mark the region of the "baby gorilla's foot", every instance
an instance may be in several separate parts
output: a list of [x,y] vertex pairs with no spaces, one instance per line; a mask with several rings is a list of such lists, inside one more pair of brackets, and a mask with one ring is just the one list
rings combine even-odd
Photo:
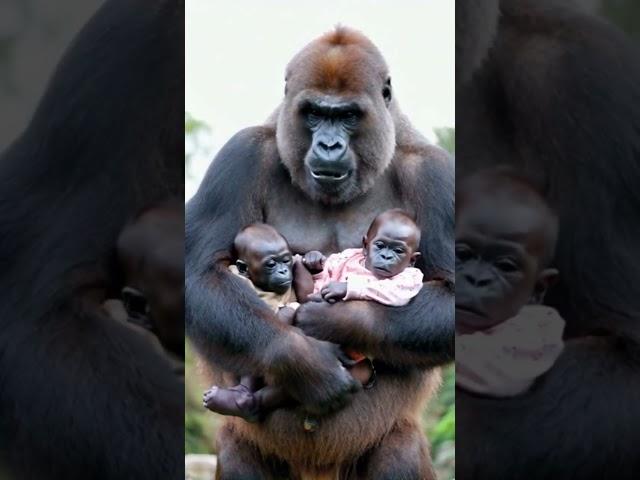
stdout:
[[204,392],[203,399],[203,406],[212,411],[224,415],[238,416],[250,422],[257,422],[260,418],[260,413],[257,398],[246,386],[239,385],[229,388],[221,388],[217,386],[213,386],[208,390]]

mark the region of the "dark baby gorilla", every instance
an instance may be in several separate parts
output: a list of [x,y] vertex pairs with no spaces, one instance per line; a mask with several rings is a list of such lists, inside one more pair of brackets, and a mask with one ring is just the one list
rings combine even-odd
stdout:
[[289,246],[281,235],[271,227],[259,224],[250,226],[244,229],[236,236],[234,244],[235,252],[237,256],[236,265],[240,274],[248,278],[257,287],[263,290],[281,294],[287,291],[292,285],[293,258]]
[[14,479],[179,479],[184,474],[183,439],[184,385],[160,350],[129,325],[113,320],[102,307],[103,300],[120,295],[116,262],[116,241],[123,228],[138,212],[169,197],[184,197],[183,122],[184,3],[179,1],[107,0],[74,40],[58,66],[28,127],[0,159],[0,477]]
[[[340,471],[340,478],[434,478],[427,445],[418,425],[419,412],[439,381],[436,366],[452,360],[454,335],[453,294],[449,286],[453,276],[453,160],[442,150],[429,144],[401,112],[393,94],[388,69],[379,51],[364,35],[346,28],[339,28],[308,45],[287,65],[285,99],[265,125],[242,130],[223,147],[213,162],[197,194],[187,205],[186,236],[186,331],[203,358],[215,369],[263,376],[301,403],[301,407],[277,410],[259,425],[233,419],[226,423],[219,435],[219,479],[268,478],[278,475],[299,478],[303,474],[317,475]],[[244,225],[254,222],[268,222],[286,237],[295,254],[316,250],[328,254],[361,245],[362,235],[378,212],[400,207],[416,218],[423,231],[419,250],[425,253],[415,265],[424,271],[426,280],[441,279],[425,285],[419,295],[406,307],[388,307],[366,301],[307,303],[296,312],[301,331],[278,322],[273,312],[247,287],[228,272],[234,235]],[[379,378],[374,388],[364,391],[338,362],[332,341],[374,357]],[[308,412],[319,417],[318,430],[305,434],[300,425]]]
[[461,177],[495,164],[509,164],[541,186],[547,200],[559,216],[559,234],[554,262],[562,274],[558,284],[550,288],[544,302],[557,309],[566,322],[564,351],[546,377],[527,393],[516,398],[495,400],[457,391],[456,400],[458,455],[456,469],[458,479],[562,478],[566,479],[637,478],[640,462],[636,447],[640,442],[640,334],[638,282],[640,275],[640,198],[638,187],[640,183],[640,70],[638,50],[619,30],[575,6],[581,3],[558,0],[495,0],[482,3],[460,0],[456,2],[457,132],[457,176]]

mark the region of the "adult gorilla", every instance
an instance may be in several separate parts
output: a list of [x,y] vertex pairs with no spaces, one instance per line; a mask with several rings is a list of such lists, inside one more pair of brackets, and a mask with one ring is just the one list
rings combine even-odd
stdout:
[[[286,237],[295,253],[317,250],[327,253],[361,245],[362,236],[375,215],[388,208],[401,207],[416,215],[423,232],[421,247],[425,277],[451,280],[453,269],[453,162],[444,151],[427,143],[400,111],[392,91],[388,68],[375,46],[361,34],[341,27],[306,46],[288,65],[284,101],[265,125],[242,130],[223,147],[187,208],[186,243],[186,331],[203,357],[212,364],[239,374],[258,374],[283,387],[302,404],[302,408],[276,411],[258,426],[231,420],[222,431],[219,456],[222,478],[254,478],[277,473],[290,475],[342,468],[361,478],[432,478],[426,444],[415,420],[437,377],[432,368],[453,358],[453,295],[445,281],[428,283],[408,307],[390,308],[371,302],[342,302],[334,306],[322,303],[304,305],[297,314],[298,325],[308,336],[277,321],[267,306],[227,271],[233,238],[240,228],[255,220],[272,224]],[[357,392],[349,405],[339,410],[359,386],[338,363],[336,346],[328,341],[352,347],[376,357],[379,380],[373,390]],[[336,411],[321,418],[318,430],[306,435],[301,426],[305,411],[318,415]]]
[[183,195],[183,76],[175,74],[183,67],[184,12],[181,2],[162,0],[152,4],[143,0],[108,0],[85,27],[59,65],[29,126],[0,158],[0,478],[41,479],[124,479],[181,478],[183,467],[183,385],[164,356],[138,331],[109,317],[101,305],[104,299],[119,293],[115,257],[116,239],[125,225],[140,210],[166,198]]
[[546,377],[527,394],[507,401],[475,397],[462,390],[457,391],[458,440],[457,477],[462,480],[486,478],[498,479],[525,478],[637,478],[640,462],[636,447],[640,441],[640,344],[640,296],[638,292],[640,245],[640,197],[637,190],[640,183],[640,73],[637,50],[613,27],[561,1],[508,0],[487,2],[480,11],[474,1],[457,1],[458,89],[457,93],[458,173],[469,173],[493,164],[510,163],[544,187],[548,198],[560,215],[560,235],[555,259],[563,280],[549,292],[548,302],[557,307],[567,322],[567,350]]

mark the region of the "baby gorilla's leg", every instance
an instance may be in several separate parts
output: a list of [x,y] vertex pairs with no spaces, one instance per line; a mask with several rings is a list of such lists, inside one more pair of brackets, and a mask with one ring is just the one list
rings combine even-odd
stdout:
[[261,416],[258,399],[256,397],[252,387],[259,383],[258,379],[245,377],[241,383],[235,386],[228,388],[213,386],[203,393],[203,406],[212,411],[224,415],[238,416],[250,422],[255,422],[259,420]]

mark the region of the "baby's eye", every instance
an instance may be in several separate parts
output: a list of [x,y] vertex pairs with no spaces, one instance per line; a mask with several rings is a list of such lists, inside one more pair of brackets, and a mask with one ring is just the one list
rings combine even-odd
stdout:
[[401,248],[395,248],[394,251],[396,254],[400,254],[399,255],[404,253],[404,250]]
[[472,253],[472,252],[468,247],[464,246],[456,246],[455,251],[456,257],[459,261],[463,261],[463,262],[471,259],[473,254]]
[[276,266],[276,262],[272,259],[266,262],[266,266],[269,268],[274,268]]
[[514,261],[507,259],[502,259],[504,260],[499,260],[496,264],[497,268],[498,268],[502,271],[508,273],[514,272],[518,270],[518,266]]

